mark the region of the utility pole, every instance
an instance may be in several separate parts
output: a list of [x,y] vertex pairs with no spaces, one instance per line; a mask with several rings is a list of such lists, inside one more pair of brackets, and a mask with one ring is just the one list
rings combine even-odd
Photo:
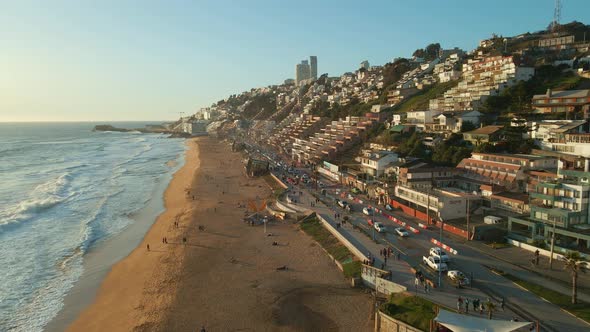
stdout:
[[[439,215],[440,225],[440,230],[439,241],[442,246],[443,229],[444,227],[444,221],[440,217]],[[440,266],[441,265],[439,265],[439,268],[438,283],[440,289],[442,286],[442,272]],[[442,263],[442,260],[439,256],[439,264],[441,263]]]
[[554,219],[553,224],[553,228],[551,240],[550,257],[549,262],[549,266],[550,270],[552,269],[553,255],[554,251],[555,233],[556,226],[556,222]]
[[469,226],[470,218],[470,200],[468,196],[467,203],[467,216],[466,220],[467,230],[467,239],[469,242],[470,236],[470,230]]

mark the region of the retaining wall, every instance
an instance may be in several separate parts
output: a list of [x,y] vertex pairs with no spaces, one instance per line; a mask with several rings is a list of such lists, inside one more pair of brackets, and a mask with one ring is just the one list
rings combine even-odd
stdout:
[[319,214],[316,214],[318,218],[326,229],[339,240],[342,244],[346,246],[352,254],[362,261],[368,260],[368,257],[366,256],[351,243],[326,220]]
[[375,327],[374,331],[377,332],[424,332],[419,329],[409,325],[401,321],[395,319],[380,311],[380,310],[376,312]]

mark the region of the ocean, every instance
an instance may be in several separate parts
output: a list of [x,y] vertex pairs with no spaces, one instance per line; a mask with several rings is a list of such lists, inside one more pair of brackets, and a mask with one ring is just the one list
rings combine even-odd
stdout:
[[[153,197],[163,201],[163,182],[169,182],[173,174],[184,162],[184,139],[167,139],[167,135],[111,132],[92,132],[93,123],[0,123],[0,331],[42,331],[45,325],[62,309],[64,297],[84,272],[84,255],[133,224],[133,218]],[[134,128],[143,127],[146,123],[110,123],[116,127]]]

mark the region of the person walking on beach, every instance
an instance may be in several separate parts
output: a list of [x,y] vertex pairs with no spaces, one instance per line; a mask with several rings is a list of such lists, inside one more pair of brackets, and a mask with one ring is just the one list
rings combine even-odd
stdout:
[[147,245],[147,251],[149,252],[150,251],[150,247],[148,243]]
[[183,244],[186,245],[186,241],[187,241],[186,237],[183,237]]

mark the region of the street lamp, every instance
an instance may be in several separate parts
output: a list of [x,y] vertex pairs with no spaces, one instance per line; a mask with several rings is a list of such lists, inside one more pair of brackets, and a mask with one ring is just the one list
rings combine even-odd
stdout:
[[552,269],[553,255],[554,251],[555,233],[556,225],[556,221],[554,218],[553,223],[553,228],[551,240],[550,257],[549,262],[549,266],[550,270]]

